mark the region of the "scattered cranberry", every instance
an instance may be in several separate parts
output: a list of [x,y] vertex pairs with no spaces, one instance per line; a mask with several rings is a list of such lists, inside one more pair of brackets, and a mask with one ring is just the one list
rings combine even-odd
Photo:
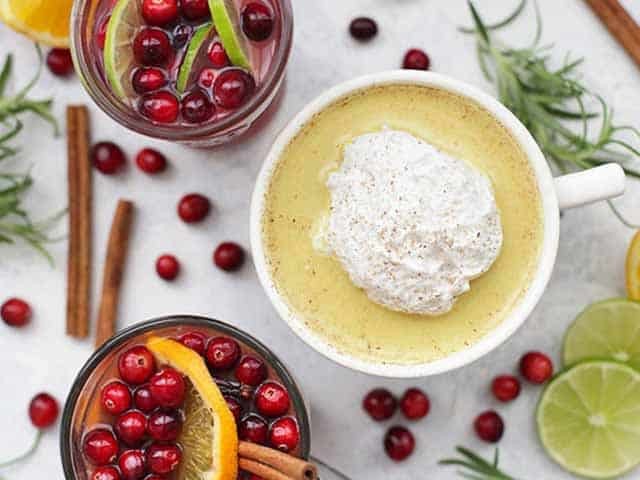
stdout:
[[172,123],[178,118],[179,110],[179,103],[176,97],[168,91],[159,91],[157,92],[148,94],[143,96],[140,103],[140,113],[153,121],[160,123]]
[[172,53],[172,47],[168,36],[164,31],[154,28],[144,28],[135,37],[133,45],[133,49],[136,60],[143,65],[161,66],[167,63]]
[[267,377],[268,373],[267,368],[263,361],[251,355],[245,355],[240,361],[235,370],[235,375],[238,380],[244,384],[252,386],[259,386]]
[[130,408],[132,400],[131,394],[128,387],[121,382],[116,381],[108,384],[102,389],[101,396],[102,405],[105,411],[113,415],[118,415],[124,412]]
[[179,340],[182,344],[191,349],[195,351],[200,355],[204,356],[206,348],[206,338],[203,334],[196,332],[187,332],[180,337]]
[[102,466],[112,463],[116,459],[119,448],[118,442],[114,436],[109,430],[103,429],[98,429],[90,432],[85,436],[83,444],[83,451],[87,458],[94,464],[98,466]]
[[272,10],[261,2],[251,2],[246,5],[242,12],[242,28],[246,36],[250,39],[257,42],[265,40],[271,36],[274,25],[274,20]]
[[140,94],[145,94],[159,89],[165,86],[167,82],[166,73],[162,70],[155,67],[141,67],[135,71],[132,80],[132,84],[135,91]]
[[238,360],[240,353],[240,345],[234,340],[227,337],[215,337],[209,341],[206,351],[206,359],[209,366],[214,369],[219,370],[225,370],[234,366]]
[[64,77],[73,73],[74,69],[72,57],[69,49],[61,48],[52,48],[47,55],[46,62],[49,69],[54,75]]
[[521,359],[520,364],[520,373],[529,381],[536,384],[541,384],[547,381],[553,374],[553,366],[552,362],[548,356],[540,352],[534,351],[526,353]]
[[183,47],[191,38],[193,31],[193,27],[189,25],[184,24],[180,24],[175,27],[173,34],[173,45],[175,49],[179,49]]
[[502,375],[495,378],[492,383],[492,391],[494,395],[499,401],[506,402],[510,401],[518,397],[521,388],[519,380],[515,377],[511,375]]
[[164,171],[167,165],[167,161],[165,156],[156,150],[149,148],[145,148],[138,153],[136,157],[136,163],[139,168],[146,173],[151,174],[156,174]]
[[412,420],[417,420],[425,417],[429,413],[430,407],[430,401],[427,395],[422,391],[416,388],[411,388],[406,391],[400,401],[400,408],[407,419]]
[[358,40],[362,41],[366,41],[372,39],[378,32],[378,28],[377,24],[373,19],[366,17],[358,17],[353,20],[350,25],[349,30],[352,37]]
[[363,407],[373,420],[378,421],[386,420],[392,417],[396,410],[397,406],[397,402],[393,395],[386,389],[378,388],[380,389],[375,389],[368,393],[363,400]]
[[143,0],[142,5],[142,14],[147,23],[158,26],[163,26],[175,20],[178,15],[178,4],[177,0]]
[[268,417],[277,417],[285,414],[289,410],[290,404],[289,394],[283,386],[274,382],[267,382],[259,387],[255,394],[255,404],[258,411],[262,414]]
[[0,308],[0,315],[5,323],[10,326],[17,327],[22,327],[29,323],[32,316],[32,311],[30,305],[22,299],[16,298],[11,298],[4,302]]
[[108,175],[113,174],[120,170],[125,164],[125,156],[122,150],[115,144],[111,142],[100,142],[92,146],[91,155],[92,162],[96,169],[102,173]]
[[182,11],[185,17],[190,20],[199,20],[210,15],[209,5],[207,0],[182,0],[181,5]]
[[147,428],[147,419],[143,413],[136,411],[129,411],[118,417],[114,425],[115,432],[120,440],[124,443],[130,446],[136,446],[141,443],[145,435]]
[[199,86],[205,89],[209,89],[213,86],[217,73],[215,69],[209,68],[203,68],[199,75],[198,82]]
[[236,421],[237,422],[239,422],[242,412],[242,407],[240,403],[235,399],[230,397],[225,397],[226,402],[228,406]]
[[263,419],[256,415],[252,414],[244,418],[241,422],[239,428],[239,435],[240,439],[254,443],[263,445],[266,444],[268,435],[268,425]]
[[249,97],[255,88],[255,82],[252,76],[240,69],[234,68],[222,72],[217,78],[214,84],[214,94],[216,103],[226,109],[235,109],[241,106]]
[[223,45],[217,41],[212,43],[209,49],[208,53],[208,57],[212,65],[217,68],[222,68],[229,65],[229,59]]
[[153,444],[146,450],[147,464],[149,469],[154,473],[163,475],[171,473],[179,465],[182,454],[180,449],[174,445],[165,445]]
[[213,258],[215,265],[221,269],[227,271],[235,271],[241,268],[245,259],[244,249],[235,243],[231,242],[224,242],[217,247],[214,253]]
[[196,124],[203,123],[210,119],[215,114],[215,107],[206,94],[199,90],[197,90],[190,93],[182,99],[181,109],[182,115],[186,122]]
[[181,431],[182,423],[179,413],[175,411],[163,411],[161,410],[151,415],[148,420],[147,427],[148,433],[154,440],[162,442],[168,442],[175,441],[178,437]]
[[415,440],[411,432],[405,428],[400,426],[396,426],[389,429],[384,440],[384,447],[389,457],[393,460],[397,462],[403,461],[411,455],[415,447]]
[[272,447],[287,453],[293,451],[297,446],[299,442],[299,431],[297,422],[292,417],[284,417],[274,422],[271,427],[269,433],[269,442]]
[[120,480],[120,475],[117,469],[111,466],[101,467],[95,470],[91,476],[91,480]]
[[502,436],[504,431],[504,424],[502,418],[494,411],[486,411],[478,416],[475,420],[474,427],[477,434],[482,440],[492,443],[498,442]]
[[410,49],[405,55],[403,63],[403,69],[422,70],[429,70],[430,63],[430,59],[426,53],[419,49]]
[[205,219],[210,214],[211,204],[208,198],[200,194],[193,193],[183,196],[178,204],[177,210],[180,218],[187,223],[196,223]]
[[145,385],[140,387],[136,389],[133,396],[134,404],[136,408],[143,412],[148,413],[154,410],[158,405],[157,403],[151,394],[149,387]]
[[177,371],[171,368],[165,368],[153,376],[148,384],[152,395],[160,406],[171,408],[179,407],[183,402],[185,394],[185,383],[182,375]]
[[98,28],[96,32],[96,43],[100,49],[104,49],[106,38],[106,34],[110,20],[110,16],[108,16],[103,19]]
[[159,257],[156,261],[156,271],[159,276],[164,280],[171,281],[175,279],[178,275],[180,271],[180,264],[176,257],[172,255],[168,254],[164,254]]
[[29,407],[29,416],[32,423],[36,428],[43,429],[49,427],[54,424],[58,416],[59,408],[57,401],[50,395],[46,393],[40,393],[31,400]]
[[144,453],[139,450],[127,450],[122,453],[118,461],[118,465],[124,480],[140,480],[143,476],[146,470]]
[[118,365],[119,373],[122,379],[129,384],[138,385],[146,382],[151,376],[155,370],[155,361],[152,353],[145,346],[134,346],[122,354],[119,358]]

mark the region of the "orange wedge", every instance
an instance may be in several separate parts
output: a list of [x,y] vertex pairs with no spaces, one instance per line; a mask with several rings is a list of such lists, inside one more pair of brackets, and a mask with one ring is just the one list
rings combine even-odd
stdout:
[[236,480],[238,472],[238,438],[235,420],[223,396],[208,370],[201,356],[194,351],[171,339],[155,337],[151,337],[146,345],[160,364],[167,364],[179,371],[188,378],[190,384],[187,393],[184,407],[185,413],[185,420],[182,433],[179,439],[183,449],[183,456],[178,477],[182,480]]
[[640,301],[640,231],[638,231],[633,238],[628,250],[626,262],[626,281],[627,293],[630,300]]
[[0,0],[0,20],[15,30],[24,34],[38,42],[57,47],[68,47],[69,43],[70,19],[73,0]]

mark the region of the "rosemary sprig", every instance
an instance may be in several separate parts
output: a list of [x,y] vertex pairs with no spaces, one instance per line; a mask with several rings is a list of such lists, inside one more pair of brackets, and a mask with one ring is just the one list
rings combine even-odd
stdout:
[[496,448],[493,461],[491,463],[481,457],[468,449],[460,446],[455,448],[462,458],[453,458],[441,460],[438,464],[446,466],[456,466],[461,468],[458,472],[461,477],[471,480],[517,480],[514,478],[504,473],[498,468],[499,460],[499,453]]

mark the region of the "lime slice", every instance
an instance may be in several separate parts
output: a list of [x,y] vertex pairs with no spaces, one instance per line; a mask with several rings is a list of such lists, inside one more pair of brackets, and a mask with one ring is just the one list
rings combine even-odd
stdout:
[[537,422],[540,439],[547,453],[557,462],[568,471],[588,478],[599,479],[616,477],[632,469],[640,463],[640,373],[627,365],[605,361],[594,361],[582,363],[557,376],[545,389],[537,409]]
[[209,23],[198,28],[195,32],[190,42],[178,74],[176,88],[179,93],[184,93],[192,73],[192,69],[202,47],[209,36],[213,29],[213,24]]
[[104,61],[107,80],[113,91],[119,98],[124,99],[131,93],[131,83],[130,78],[134,63],[133,50],[131,46],[138,29],[143,22],[140,6],[142,2],[127,0],[119,0],[114,8],[107,28],[104,51]]
[[564,340],[564,361],[566,365],[572,365],[582,360],[589,359],[610,359],[626,363],[640,371],[640,303],[623,299],[611,299],[593,304],[580,314],[569,329]]
[[240,25],[239,13],[233,0],[209,0],[209,6],[214,24],[223,45],[230,60],[234,65],[250,71],[252,70],[248,55],[248,51]]

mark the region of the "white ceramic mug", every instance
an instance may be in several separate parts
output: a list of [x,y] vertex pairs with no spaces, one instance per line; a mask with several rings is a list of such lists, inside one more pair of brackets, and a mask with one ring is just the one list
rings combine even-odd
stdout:
[[[523,124],[504,106],[495,99],[475,87],[439,74],[403,70],[386,72],[360,77],[332,88],[305,107],[286,127],[277,138],[263,165],[254,191],[251,208],[251,241],[254,260],[260,281],[277,311],[299,337],[319,352],[338,363],[350,368],[374,375],[405,378],[426,376],[445,372],[465,365],[488,353],[509,338],[528,317],[542,296],[551,275],[556,258],[559,236],[559,210],[579,206],[620,195],[624,192],[624,172],[618,164],[611,164],[559,177],[554,179],[543,153]],[[484,107],[509,130],[526,154],[536,177],[543,208],[544,237],[535,276],[524,297],[503,322],[474,344],[440,359],[428,363],[408,365],[366,361],[341,352],[310,329],[278,292],[271,277],[262,240],[262,225],[266,196],[271,177],[284,149],[309,120],[337,100],[362,89],[390,84],[409,84],[442,89],[468,98]]]

